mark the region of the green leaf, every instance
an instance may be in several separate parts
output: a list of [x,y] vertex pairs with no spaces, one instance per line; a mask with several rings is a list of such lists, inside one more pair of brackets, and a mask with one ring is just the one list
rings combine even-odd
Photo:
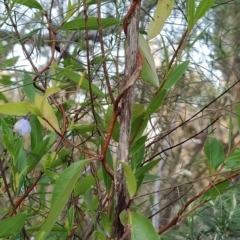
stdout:
[[204,152],[209,166],[215,170],[223,163],[225,156],[223,147],[221,143],[215,138],[211,136],[209,136],[206,141],[204,145]]
[[225,166],[224,167],[228,169],[233,169],[231,168],[239,167],[240,165],[240,152],[235,152],[231,154],[227,157]]
[[71,19],[71,17],[75,11],[78,5],[78,3],[71,4],[71,2],[72,1],[68,0],[68,5],[67,10],[64,20],[65,23],[70,17]]
[[49,87],[51,88],[47,88],[44,95],[45,97],[46,98],[52,95],[61,91],[62,89],[58,87]]
[[77,130],[78,133],[82,134],[90,132],[92,133],[93,132],[97,129],[96,128],[95,124],[85,124],[87,125],[81,124],[72,124],[68,127],[67,131],[68,129],[68,131]]
[[240,133],[240,103],[238,103],[237,106],[237,111],[236,109],[237,116],[238,130]]
[[42,158],[46,152],[48,150],[46,149],[50,139],[49,137],[38,143],[29,155],[27,159],[28,165],[28,173],[30,173],[35,167]]
[[33,114],[34,115],[39,116],[41,115],[38,108],[37,108],[32,104],[28,102],[18,102],[14,103],[6,103],[2,105],[0,105],[0,113],[3,114],[7,115],[22,116],[26,115],[29,113]]
[[198,6],[196,10],[195,16],[194,19],[195,22],[204,16],[209,9],[210,9],[215,1],[216,0],[201,0],[201,1]]
[[41,5],[38,1],[34,0],[14,0],[14,4],[15,3],[26,6],[32,9],[33,8],[40,9],[38,10],[43,10],[42,6]]
[[188,23],[188,28],[189,30],[192,29],[192,28],[194,24],[195,7],[195,0],[189,0],[187,1],[188,11],[188,17],[187,15]]
[[16,234],[20,233],[25,223],[26,217],[27,216],[25,213],[22,213],[15,215],[9,218],[5,219],[1,221],[0,222],[0,229],[1,229],[0,233],[0,237],[3,238],[7,238]]
[[[58,125],[58,120],[52,108],[47,99],[45,99],[42,95],[38,94],[35,94],[35,101],[34,99],[35,106],[39,108],[41,113],[41,119],[39,116],[38,119],[41,124],[49,130],[55,132],[56,129],[59,133],[60,132],[59,123]],[[49,122],[50,124],[47,123]]]
[[215,198],[219,196],[223,193],[228,190],[228,185],[229,187],[230,182],[231,181],[227,180],[224,182],[219,184],[212,187],[203,194],[200,200],[200,203],[204,201],[208,201]]
[[0,92],[0,100],[5,101],[3,102],[8,103],[8,100],[4,94]]
[[[110,189],[111,191],[112,180],[111,178],[103,166],[102,165],[103,180],[104,180],[105,187],[109,193]],[[112,154],[110,150],[108,149],[107,148],[106,159],[108,164],[113,170],[113,163]]]
[[144,146],[147,139],[147,136],[143,136],[141,137],[135,142],[134,143],[131,147],[130,150],[130,155],[132,156],[138,152],[141,148],[143,146]]
[[157,111],[158,107],[159,109],[163,103],[164,100],[166,95],[167,91],[168,90],[164,89],[160,91],[154,98],[150,103],[147,108],[146,110],[145,117],[146,118],[150,116],[150,115],[156,111]]
[[[76,84],[78,85],[81,77],[82,76],[70,70],[66,69],[57,68],[61,73],[62,74],[68,78]],[[91,85],[93,94],[97,95],[96,96],[102,97],[106,96],[104,94],[96,85],[92,84]],[[89,81],[85,78],[83,78],[82,81],[80,88],[85,89],[83,90],[89,91]]]
[[167,90],[174,86],[180,79],[185,71],[186,71],[187,67],[188,67],[189,61],[186,61],[182,63],[177,66],[173,69],[168,77],[168,78],[165,84],[164,85],[164,89],[168,89]]
[[172,11],[174,4],[174,0],[159,0],[157,4],[156,9],[155,9],[153,18],[150,23],[148,27],[148,40],[150,40],[154,38],[159,34],[163,27],[166,19],[168,18]]
[[35,96],[36,93],[41,94],[43,94],[33,86],[33,80],[31,76],[27,73],[24,73],[23,82],[23,91],[25,95],[29,100],[29,102],[30,100],[33,104]]
[[[81,18],[80,18],[67,22],[61,26],[61,29],[64,30],[85,30],[85,19]],[[113,18],[101,18],[101,25],[102,29],[104,29],[115,25],[119,25],[121,22],[120,20]],[[88,17],[87,26],[89,31],[90,30],[98,30],[99,28],[98,22],[98,18],[96,17]]]
[[140,75],[141,78],[145,81],[156,87],[159,87],[159,79],[156,70],[156,68],[152,53],[148,43],[142,35],[143,34],[139,34],[139,49],[141,53],[143,60],[143,64],[142,69]]
[[11,76],[7,75],[1,75],[0,79],[0,83],[1,85],[8,86],[14,84],[11,80]]
[[[75,198],[77,196],[84,195],[88,189],[94,188],[96,185],[96,183],[94,177],[95,176],[89,175],[88,176],[81,178],[76,184],[74,188],[74,194]],[[102,171],[98,171],[98,175],[99,181],[102,181],[103,177]]]
[[124,173],[126,180],[126,184],[130,198],[132,198],[136,192],[137,188],[137,184],[136,179],[133,172],[132,173],[132,168],[131,170],[130,166],[123,162],[121,162],[122,168],[123,166]]
[[55,189],[54,187],[51,204],[52,207],[50,212],[46,220],[43,224],[40,230],[36,233],[35,238],[35,240],[41,240],[46,238],[48,234],[51,230],[66,204],[70,196],[75,184],[78,179],[81,172],[86,164],[89,163],[89,160],[81,160],[81,161],[73,163],[73,164],[62,172],[56,182]]
[[163,158],[159,158],[157,159],[152,161],[141,167],[136,171],[135,176],[137,179],[142,176],[146,174],[144,173],[146,173],[153,169],[162,159]]
[[19,58],[19,56],[14,57],[9,59],[4,60],[4,66],[6,67],[10,67],[14,66],[17,62]]
[[102,223],[104,231],[107,235],[108,236],[110,236],[111,230],[111,228],[112,222],[106,214],[102,212],[103,213],[100,213]]
[[144,216],[138,213],[132,212],[130,212],[126,213],[126,211],[122,211],[120,215],[120,218],[123,225],[129,224],[130,225],[131,233],[131,239],[136,240],[144,240],[148,239],[155,240],[159,240],[159,238],[158,234],[149,220]]
[[31,124],[31,129],[32,129],[30,134],[31,136],[31,150],[35,149],[40,142],[42,142],[43,138],[43,128],[39,121],[38,122],[38,118],[35,116],[30,116],[30,119],[29,120]]

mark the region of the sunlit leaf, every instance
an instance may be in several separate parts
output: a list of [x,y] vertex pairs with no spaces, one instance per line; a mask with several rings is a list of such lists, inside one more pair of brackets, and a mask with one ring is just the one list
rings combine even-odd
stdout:
[[32,104],[29,102],[17,102],[15,103],[7,103],[0,105],[0,113],[2,114],[16,116],[24,116],[28,114],[29,113],[34,114],[32,115],[40,116],[41,114],[38,108],[37,108]]
[[46,98],[52,95],[61,91],[61,88],[57,87],[50,87],[52,88],[47,88],[44,95]]
[[55,132],[56,129],[59,133],[60,131],[60,130],[57,118],[50,104],[49,104],[47,99],[46,99],[42,96],[38,94],[36,94],[35,97],[35,102],[34,100],[35,105],[39,108],[41,113],[41,117],[38,117],[38,119],[42,125],[48,129],[49,130]]
[[158,2],[154,13],[153,20],[152,19],[148,27],[148,40],[150,40],[154,38],[159,34],[163,27],[166,19],[168,18],[172,11],[174,4],[174,0],[158,0]]

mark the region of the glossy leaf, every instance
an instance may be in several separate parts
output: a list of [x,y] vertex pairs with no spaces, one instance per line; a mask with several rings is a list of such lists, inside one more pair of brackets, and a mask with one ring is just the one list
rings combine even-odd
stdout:
[[153,20],[152,19],[148,27],[148,40],[150,40],[154,38],[159,34],[163,27],[166,19],[168,18],[172,11],[174,4],[174,0],[158,0],[158,2],[154,13]]
[[32,0],[14,0],[14,3],[17,3],[24,6],[31,8],[35,8],[40,10],[44,10],[43,9],[40,3],[38,2],[40,1]]
[[0,221],[0,229],[1,229],[0,233],[0,237],[3,238],[7,238],[16,234],[20,233],[25,223],[25,220],[27,215],[25,213],[22,213],[15,215],[11,217]]
[[143,64],[142,69],[140,75],[141,78],[145,81],[156,87],[159,87],[159,79],[156,70],[156,68],[153,56],[151,52],[149,45],[145,39],[142,35],[143,34],[139,34],[139,49],[141,53],[143,60]]
[[164,85],[164,89],[168,89],[167,90],[174,86],[181,78],[184,72],[186,71],[189,64],[189,61],[185,61],[174,68],[168,77],[168,78],[165,84]]
[[30,113],[34,115],[39,116],[41,115],[39,110],[32,104],[29,102],[17,102],[15,103],[6,103],[2,105],[0,105],[0,114],[10,115],[15,116],[24,116]]
[[147,108],[146,110],[145,117],[145,118],[150,116],[152,114],[158,110],[158,108],[160,108],[163,103],[164,100],[166,95],[167,91],[168,90],[164,89],[160,91],[154,98],[150,103]]
[[35,240],[40,240],[45,239],[48,234],[51,230],[66,204],[70,196],[76,182],[79,177],[80,174],[84,167],[90,161],[86,160],[81,160],[81,161],[73,163],[73,164],[62,172],[56,182],[55,188],[54,188],[52,197],[51,206],[51,210],[48,216],[42,226],[40,230],[36,233],[35,238]]
[[[78,18],[71,21],[65,23],[61,28],[63,30],[85,30],[85,19],[81,18]],[[120,20],[113,18],[101,18],[101,25],[102,29],[104,29],[115,25],[119,25],[121,22]],[[88,17],[87,26],[88,26],[88,30],[98,30],[99,28],[98,21],[97,17]]]
[[206,13],[212,6],[214,4],[215,0],[201,0],[197,8],[196,9],[194,20],[196,21],[203,17]]
[[222,144],[215,138],[211,136],[209,136],[206,141],[204,145],[204,151],[207,161],[208,165],[212,168],[216,170],[223,162],[225,157],[224,150]]
[[124,170],[124,174],[125,176],[127,189],[129,194],[130,198],[132,198],[136,192],[137,188],[136,177],[135,179],[134,173],[133,173],[131,168],[130,167],[130,166],[123,162],[121,162],[121,164]]

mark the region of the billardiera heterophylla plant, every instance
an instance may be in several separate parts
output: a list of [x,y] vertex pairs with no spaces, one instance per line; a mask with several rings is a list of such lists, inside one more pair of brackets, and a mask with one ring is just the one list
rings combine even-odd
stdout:
[[18,133],[22,136],[27,135],[25,134],[30,134],[31,132],[31,126],[28,120],[28,116],[25,117],[20,119],[15,123],[13,128],[13,132],[17,132]]

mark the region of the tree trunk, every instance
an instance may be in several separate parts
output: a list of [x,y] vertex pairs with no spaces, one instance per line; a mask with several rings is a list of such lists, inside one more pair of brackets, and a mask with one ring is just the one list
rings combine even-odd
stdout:
[[[136,69],[138,65],[138,43],[139,31],[140,5],[140,1],[138,1],[136,8],[127,27],[126,53],[124,79],[121,84],[121,88],[123,88],[131,77]],[[132,86],[124,95],[121,101],[120,106],[120,130],[118,150],[118,161],[121,162],[129,163],[129,147],[130,137],[131,123],[132,107],[134,95],[134,86]],[[118,166],[116,171],[114,183],[115,187],[115,194],[114,198],[115,202],[114,211],[114,218],[113,229],[112,234],[115,239],[120,239],[124,232],[124,226],[120,223],[119,215],[123,210],[127,208],[127,195],[126,184],[125,180],[122,166],[118,162]]]

